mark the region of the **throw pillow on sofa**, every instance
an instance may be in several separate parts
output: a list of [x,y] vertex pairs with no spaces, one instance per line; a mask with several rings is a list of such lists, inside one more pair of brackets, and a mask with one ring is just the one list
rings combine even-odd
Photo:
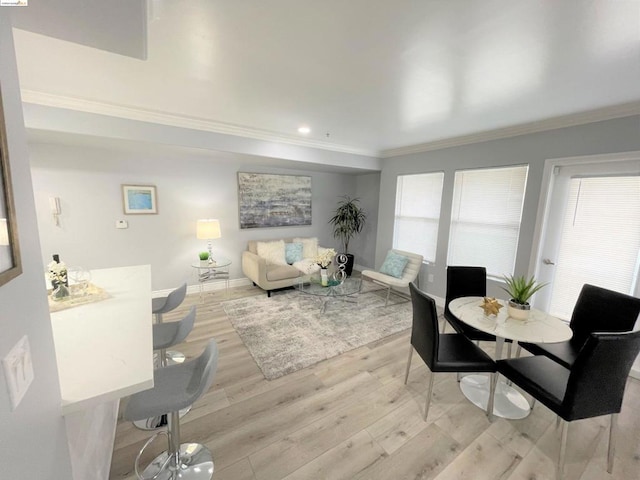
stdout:
[[258,256],[265,259],[270,263],[280,265],[287,265],[285,254],[285,243],[282,239],[277,241],[263,242],[257,242],[256,247]]
[[309,258],[313,259],[317,256],[318,252],[318,240],[315,236],[310,238],[294,238],[293,241],[295,243],[302,243],[303,247],[303,258],[307,259]]
[[303,259],[303,244],[298,242],[291,243],[285,243],[285,257],[286,263],[291,265]]
[[389,251],[380,269],[380,273],[392,276],[397,278],[401,278],[403,274],[405,268],[409,260],[407,256],[400,255],[392,251]]

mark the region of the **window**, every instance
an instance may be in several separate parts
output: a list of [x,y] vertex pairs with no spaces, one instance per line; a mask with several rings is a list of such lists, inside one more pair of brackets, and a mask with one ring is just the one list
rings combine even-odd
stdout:
[[619,176],[576,178],[570,179],[568,200],[564,218],[549,311],[552,315],[569,319],[583,284],[588,283],[616,291],[633,295],[640,268],[640,176]]
[[513,274],[528,170],[528,166],[456,171],[455,176],[448,256],[448,265],[486,266],[488,276],[501,277],[506,274]]
[[394,228],[393,247],[399,249],[423,255],[425,261],[431,262],[435,261],[444,172],[407,175],[398,175]]

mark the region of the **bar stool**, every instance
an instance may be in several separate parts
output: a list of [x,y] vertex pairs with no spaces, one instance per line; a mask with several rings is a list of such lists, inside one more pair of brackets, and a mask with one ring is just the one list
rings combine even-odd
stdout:
[[[162,315],[171,311],[178,307],[185,299],[187,287],[187,283],[186,282],[171,292],[165,297],[152,298],[152,312],[155,316],[156,324],[159,324],[163,322]],[[175,351],[166,351],[165,354],[168,358],[170,363],[183,363],[186,357],[181,352]]]
[[[158,350],[160,354],[153,359],[160,358],[160,363],[159,368],[166,368],[169,364],[169,360],[165,352],[167,348],[180,343],[185,340],[193,328],[196,315],[196,307],[192,306],[188,314],[180,321],[153,324],[153,349]],[[167,420],[166,415],[155,417],[151,417],[133,422],[136,427],[143,430],[153,430],[167,424]],[[189,412],[190,406],[180,411],[180,418]]]
[[[204,445],[193,443],[180,444],[180,422],[179,411],[197,401],[211,386],[217,368],[218,356],[218,349],[216,341],[212,339],[198,358],[182,363],[154,370],[154,387],[131,396],[124,414],[125,419],[132,421],[168,414],[168,428],[153,435],[144,445],[136,457],[134,467],[137,477],[142,480],[165,480],[174,479],[209,480],[213,477],[214,465],[211,453]],[[168,449],[157,457],[140,473],[139,461],[144,451],[159,435],[168,435]]]

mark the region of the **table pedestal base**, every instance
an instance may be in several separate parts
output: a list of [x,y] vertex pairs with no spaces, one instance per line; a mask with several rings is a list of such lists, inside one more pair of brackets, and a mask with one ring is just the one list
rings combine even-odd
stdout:
[[[518,391],[509,385],[500,377],[496,386],[493,415],[508,419],[521,419],[527,417],[530,412],[530,407],[525,397]],[[475,405],[484,410],[486,410],[489,397],[490,384],[490,376],[477,374],[478,375],[468,375],[462,378],[460,382],[460,387],[463,394]]]

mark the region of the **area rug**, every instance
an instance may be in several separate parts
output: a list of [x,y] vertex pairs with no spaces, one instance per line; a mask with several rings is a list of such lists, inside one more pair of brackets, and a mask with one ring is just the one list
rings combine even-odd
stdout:
[[337,300],[329,302],[324,313],[320,313],[321,301],[316,297],[293,290],[273,292],[271,298],[262,295],[223,302],[222,305],[232,324],[267,379],[272,380],[348,351],[410,328],[412,321],[411,301],[392,295],[388,306],[384,307],[386,291],[374,290],[370,282],[364,282],[362,292],[353,298],[358,304]]

